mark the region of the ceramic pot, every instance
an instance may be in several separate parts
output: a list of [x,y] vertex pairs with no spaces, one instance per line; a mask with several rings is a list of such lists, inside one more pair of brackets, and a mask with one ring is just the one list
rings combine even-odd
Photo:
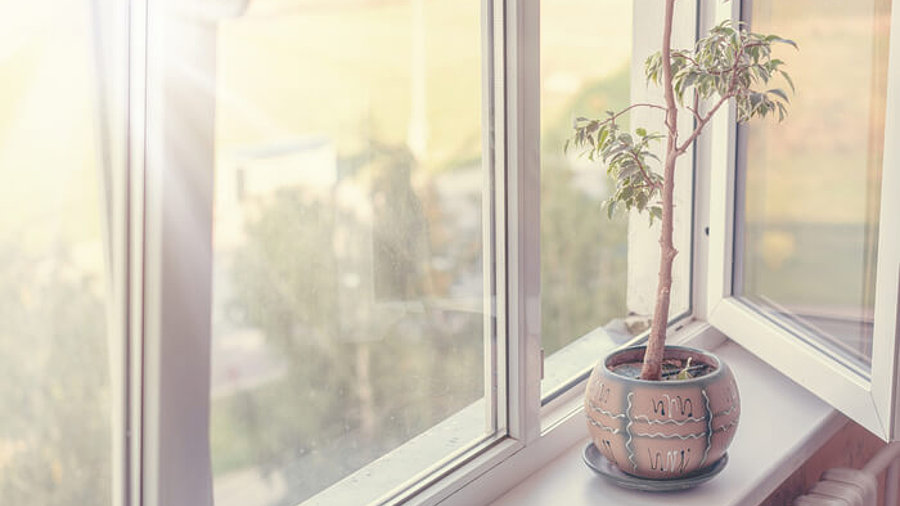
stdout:
[[591,374],[585,396],[585,410],[590,434],[594,444],[607,459],[628,474],[650,479],[678,479],[700,472],[721,458],[733,439],[740,415],[740,406],[738,390],[731,370],[712,353],[684,347],[666,346],[665,358],[684,360],[691,356],[692,364],[706,364],[712,371],[700,377],[680,380],[648,381],[626,377],[612,372],[620,364],[641,362],[646,348],[642,346],[618,350],[598,363]]

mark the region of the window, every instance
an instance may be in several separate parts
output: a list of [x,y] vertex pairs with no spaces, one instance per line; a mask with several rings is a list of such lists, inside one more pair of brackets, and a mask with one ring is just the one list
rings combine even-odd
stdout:
[[[193,505],[401,502],[463,502],[475,479],[551,457],[563,439],[561,427],[584,427],[568,401],[577,396],[586,372],[607,349],[641,338],[656,281],[656,231],[635,215],[607,221],[600,207],[606,193],[603,171],[561,150],[573,116],[598,114],[631,101],[658,99],[642,80],[643,59],[660,44],[658,0],[559,1],[468,0],[328,1],[309,0],[72,2],[47,7],[44,1],[15,8],[2,33],[0,166],[8,181],[0,191],[0,367],[11,380],[0,392],[0,499],[2,503]],[[900,146],[895,146],[900,117],[900,12],[887,1],[749,2],[678,2],[675,45],[691,45],[699,28],[739,14],[762,29],[797,33],[805,63],[792,65],[799,90],[789,123],[738,127],[723,113],[678,170],[677,264],[672,320],[721,331],[884,438],[900,434],[898,303],[900,275]],[[663,129],[652,110],[629,120]],[[831,78],[842,67],[853,83]]]
[[210,435],[216,505],[297,504],[398,448],[451,419],[457,430],[444,429],[441,443],[419,444],[415,457],[393,457],[394,472],[383,480],[383,490],[364,489],[369,496],[324,502],[361,503],[383,495],[428,467],[494,434],[495,418],[490,399],[493,366],[491,312],[491,191],[485,184],[492,160],[483,156],[482,75],[480,2],[410,0],[390,3],[366,2],[314,5],[304,2],[254,3],[238,17],[218,21],[216,37],[215,86],[215,160]]
[[[797,54],[788,55],[796,82],[807,87],[793,101],[791,114],[783,124],[758,123],[742,128],[738,135],[742,157],[738,167],[742,193],[736,211],[744,217],[738,222],[734,292],[759,310],[798,327],[799,334],[815,334],[816,341],[867,373],[871,364],[872,316],[877,255],[878,222],[884,142],[884,121],[888,55],[890,2],[837,2],[825,12],[816,4],[793,2],[791,6],[754,1],[748,20],[760,31],[783,33],[789,30],[799,39],[812,42],[804,45],[802,58]],[[838,80],[828,78],[835,64],[857,73]],[[786,131],[804,132],[793,139]],[[821,38],[816,34],[823,30],[829,35]]]
[[[626,314],[627,254],[627,216],[621,215],[612,220],[584,219],[585,216],[603,216],[600,204],[608,195],[607,181],[592,163],[574,153],[564,153],[562,147],[572,131],[572,122],[576,116],[600,116],[607,110],[624,108],[628,104],[631,78],[631,45],[614,42],[631,39],[631,0],[609,2],[543,2],[541,16],[541,326],[542,344],[547,362],[542,390],[545,394],[570,378],[572,371],[562,375],[560,369],[570,365],[582,368],[588,364],[573,364],[571,353],[581,353],[570,343],[615,320],[617,325],[608,332],[600,332],[593,348],[604,348],[628,341],[643,330],[644,319],[636,316],[630,330],[623,318]],[[597,65],[585,66],[582,61],[584,52],[597,54]],[[570,15],[574,11],[583,13],[575,19]]]
[[[653,309],[658,267],[656,248],[659,226],[649,227],[646,217],[619,213],[609,220],[601,203],[610,195],[610,181],[598,162],[591,162],[574,150],[562,151],[576,117],[602,117],[608,110],[621,111],[633,101],[661,100],[643,78],[644,59],[659,48],[655,38],[643,35],[656,20],[645,13],[633,15],[640,7],[631,0],[542,2],[541,4],[541,103],[541,237],[540,248],[541,324],[542,346],[546,361],[541,389],[545,405],[583,379],[596,360],[610,350],[639,338],[648,330]],[[676,245],[680,252],[674,267],[674,283],[670,315],[672,321],[684,317],[690,311],[691,241],[691,212],[677,215]],[[679,162],[679,180],[676,189],[679,209],[692,209],[692,180],[690,176],[690,156]],[[679,27],[674,39],[676,44],[689,45],[694,39],[696,6],[686,5],[679,8]],[[662,116],[656,111],[636,111],[624,118],[624,122],[663,131]],[[585,54],[592,54],[590,66],[585,64]]]
[[497,270],[495,180],[493,64],[481,47],[490,47],[492,10],[483,15],[480,2],[363,2],[322,5],[305,2],[255,2],[244,9],[167,9],[161,5],[148,5],[145,337],[146,443],[150,473],[144,488],[151,501],[196,503],[211,495],[219,505],[297,503],[307,500],[343,503],[396,499],[425,477],[442,475],[448,466],[505,436],[505,342],[498,343]]
[[[897,162],[889,140],[895,127],[889,112],[897,84],[891,76],[890,48],[896,49],[891,2],[881,0],[866,2],[833,1],[826,8],[819,2],[782,3],[757,0],[743,3],[743,17],[760,32],[789,33],[802,42],[799,54],[789,50],[784,53],[799,91],[792,101],[791,114],[781,125],[769,122],[740,127],[737,132],[733,237],[723,233],[719,238],[734,242],[724,252],[735,259],[733,272],[725,271],[725,299],[718,301],[709,319],[741,344],[774,363],[787,374],[884,438],[896,437],[895,415],[892,408],[894,357],[896,348],[897,290],[896,224],[891,227]],[[834,69],[844,69],[842,79],[834,79]],[[718,232],[727,231],[728,223],[721,223]]]
[[124,87],[121,42],[124,31],[118,9],[108,9],[103,16],[94,15],[87,2],[53,2],[37,1],[7,9],[0,23],[0,169],[4,183],[0,187],[0,394],[0,504],[114,505],[123,490],[122,470],[125,438],[125,360],[123,306],[123,201]]

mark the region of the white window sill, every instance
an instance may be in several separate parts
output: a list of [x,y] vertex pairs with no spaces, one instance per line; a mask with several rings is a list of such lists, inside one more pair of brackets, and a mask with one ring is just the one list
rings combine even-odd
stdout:
[[[670,505],[755,505],[761,502],[846,423],[847,419],[832,408],[734,343],[728,342],[715,350],[732,368],[739,385],[742,402],[742,416],[736,437],[729,451],[729,463],[721,474],[705,484],[688,491],[663,494],[628,491],[609,484],[582,464],[581,453],[588,440],[586,435],[531,476],[521,476],[518,483],[491,504],[498,506],[519,506],[557,504],[572,506],[606,504],[620,506],[660,504],[661,500]],[[495,490],[496,495],[504,492]]]
[[[715,350],[733,369],[742,397],[742,416],[736,437],[729,451],[729,463],[721,474],[709,482],[689,491],[663,494],[632,492],[610,485],[583,464],[581,454],[588,441],[579,387],[544,408],[542,437],[525,447],[513,440],[502,441],[443,480],[439,480],[412,500],[413,504],[452,506],[491,504],[506,506],[565,504],[570,506],[605,504],[619,506],[658,504],[662,501],[672,504],[756,505],[774,490],[848,421],[844,416],[736,344],[722,340],[721,335],[702,322],[696,322],[672,341]],[[387,491],[396,485],[400,476],[413,476],[448,453],[447,443],[466,433],[471,440],[471,429],[484,430],[481,423],[473,423],[484,410],[483,404],[478,402],[307,501],[304,505],[333,504],[358,504],[394,496]],[[450,462],[446,458],[431,469]]]

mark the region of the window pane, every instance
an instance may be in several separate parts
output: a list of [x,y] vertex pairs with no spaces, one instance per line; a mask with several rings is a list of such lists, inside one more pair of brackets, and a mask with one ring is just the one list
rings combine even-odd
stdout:
[[105,209],[109,180],[104,178],[100,145],[115,135],[100,130],[99,86],[94,58],[96,27],[89,1],[39,1],[31,2],[5,2],[0,23],[0,189],[0,433],[0,505],[102,505],[111,503],[114,429],[111,375],[122,361],[108,332],[107,298],[111,295],[108,256],[107,214]]
[[[633,32],[635,23],[632,0],[564,0],[541,3],[541,299],[542,343],[547,358],[542,389],[545,398],[593,365],[607,351],[647,331],[652,313],[658,267],[658,225],[648,229],[646,216],[618,214],[609,220],[602,204],[615,187],[601,163],[588,160],[574,148],[564,153],[563,146],[573,133],[573,120],[578,116],[600,118],[609,110],[620,110],[631,104]],[[676,243],[681,253],[677,258],[670,316],[674,319],[688,309],[689,301],[685,266],[689,266],[690,252],[689,238],[690,214],[676,217]],[[677,184],[680,208],[690,208],[690,173]],[[621,122],[627,127],[630,115],[624,115]]]
[[408,0],[394,2],[253,2],[243,16],[221,22],[218,33],[211,444],[217,506],[296,504],[416,438],[416,457],[395,459],[391,472],[377,478],[385,490],[365,491],[366,502],[492,432],[485,403],[485,303],[491,299],[486,289],[483,195],[489,195],[482,157],[482,98],[480,2],[473,0]]
[[811,0],[784,2],[755,0],[749,13],[755,31],[778,33],[799,41],[801,51],[784,50],[778,55],[786,61],[798,91],[792,101],[790,117],[782,123],[756,122],[741,130],[743,187],[736,249],[740,265],[735,270],[735,294],[798,335],[808,338],[866,370],[871,362],[871,340],[886,89],[890,8],[890,0]]

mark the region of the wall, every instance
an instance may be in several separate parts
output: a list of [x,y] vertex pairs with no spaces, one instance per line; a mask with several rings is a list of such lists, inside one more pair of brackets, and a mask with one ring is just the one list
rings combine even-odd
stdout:
[[[879,449],[885,446],[884,442],[853,422],[848,422],[846,426],[842,429],[787,479],[760,506],[789,506],[794,498],[804,494],[818,482],[823,472],[829,469],[837,467],[862,468],[869,459],[876,454]],[[884,472],[879,478],[879,490],[884,490]],[[889,506],[883,504],[883,498],[879,496],[879,506]]]

